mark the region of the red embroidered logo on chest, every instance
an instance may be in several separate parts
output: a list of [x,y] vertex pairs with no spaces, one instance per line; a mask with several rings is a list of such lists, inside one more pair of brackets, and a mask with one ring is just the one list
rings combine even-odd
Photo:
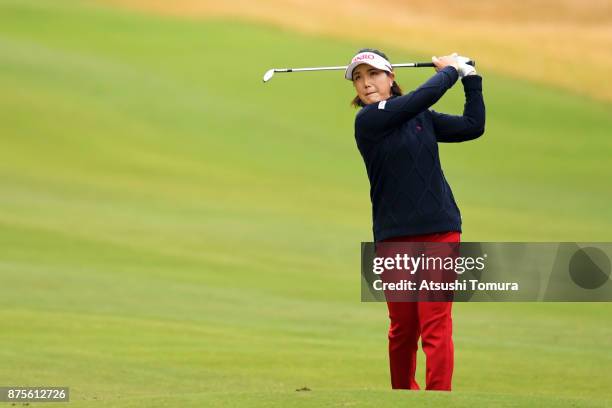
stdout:
[[416,131],[419,132],[422,130],[422,126],[420,125],[416,125]]

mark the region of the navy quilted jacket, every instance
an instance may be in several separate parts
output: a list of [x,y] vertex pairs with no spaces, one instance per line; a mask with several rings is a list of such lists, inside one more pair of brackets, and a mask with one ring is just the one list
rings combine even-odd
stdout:
[[448,66],[438,72],[416,90],[405,95],[392,97],[387,100],[367,105],[357,113],[355,121],[355,136],[358,148],[364,160],[370,184],[370,195],[372,203],[373,231],[375,242],[394,237],[452,231],[461,231],[461,219],[460,212],[440,165],[437,142],[461,142],[477,138],[484,133],[485,119],[485,108],[482,93],[482,78],[476,74],[462,78],[466,99],[463,115],[450,115],[436,112],[429,109],[458,80],[458,74],[454,67]]

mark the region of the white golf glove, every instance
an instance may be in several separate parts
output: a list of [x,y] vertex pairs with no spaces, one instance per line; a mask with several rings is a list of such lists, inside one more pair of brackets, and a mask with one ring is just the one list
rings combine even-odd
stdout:
[[459,74],[459,78],[462,78],[466,76],[476,74],[476,68],[466,63],[470,60],[468,57],[463,57],[455,52],[451,54],[451,57],[454,57],[457,62],[458,68],[457,66],[457,71]]
[[452,56],[454,57],[458,64],[458,69],[459,77],[462,78],[469,75],[473,75],[476,74],[476,69],[472,66],[467,64],[468,61],[470,61],[470,58],[462,56],[457,55],[457,53],[453,53]]

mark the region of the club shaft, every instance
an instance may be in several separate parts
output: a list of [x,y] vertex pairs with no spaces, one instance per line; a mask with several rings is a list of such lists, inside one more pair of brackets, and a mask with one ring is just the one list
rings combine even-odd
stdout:
[[[275,68],[273,72],[289,72],[312,71],[339,70],[345,70],[348,66],[330,66],[326,67],[316,67],[294,68]],[[414,63],[404,63],[392,64],[392,67],[396,68],[405,67],[434,67],[435,65],[431,62],[416,62]],[[467,64],[474,66],[475,62],[470,60]]]
[[297,68],[292,68],[274,69],[275,72],[292,72],[309,71],[313,71],[334,70],[342,70],[346,69],[346,66],[331,66],[329,67],[319,67]]

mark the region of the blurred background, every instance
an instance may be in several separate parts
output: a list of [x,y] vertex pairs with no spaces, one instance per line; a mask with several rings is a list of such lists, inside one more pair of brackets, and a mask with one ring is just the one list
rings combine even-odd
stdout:
[[[268,68],[345,65],[360,47],[381,48],[394,63],[429,60],[455,51],[476,59],[488,113],[485,135],[471,143],[440,145],[443,168],[463,215],[464,241],[610,241],[612,237],[612,139],[612,1],[390,1],[382,3],[359,1],[279,0],[220,2],[189,0],[0,0],[0,385],[71,386],[71,407],[236,406],[391,406],[411,402],[433,406],[610,406],[612,394],[607,375],[612,367],[612,308],[610,304],[544,303],[454,304],[456,364],[452,394],[391,392],[386,349],[388,320],[385,303],[360,303],[360,242],[372,240],[368,179],[353,134],[352,84],[339,72],[278,74],[265,86],[260,80]],[[413,90],[433,74],[432,69],[403,69],[396,76],[404,91]],[[434,106],[437,111],[461,114],[464,92],[459,83]],[[424,382],[424,356],[419,350],[418,382]]]

